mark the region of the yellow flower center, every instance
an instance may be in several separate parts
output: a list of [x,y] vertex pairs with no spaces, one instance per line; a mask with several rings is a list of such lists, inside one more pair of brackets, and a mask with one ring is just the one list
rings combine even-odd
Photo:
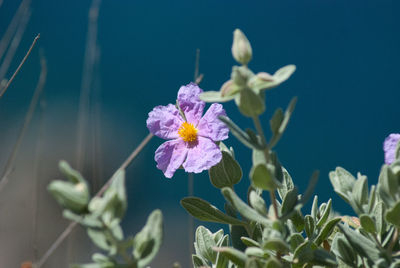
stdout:
[[179,136],[186,142],[191,142],[196,140],[198,131],[194,126],[194,125],[190,123],[185,122],[179,127],[178,132]]

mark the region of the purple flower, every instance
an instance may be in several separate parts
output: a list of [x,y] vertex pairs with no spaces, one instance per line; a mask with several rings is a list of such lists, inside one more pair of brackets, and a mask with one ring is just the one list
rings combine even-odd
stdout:
[[149,117],[146,122],[150,132],[159,137],[168,140],[160,146],[155,153],[155,160],[157,163],[157,168],[161,169],[167,178],[171,178],[176,170],[182,165],[186,172],[190,172],[199,173],[212,167],[220,162],[223,157],[218,145],[214,142],[227,139],[229,130],[217,117],[226,114],[221,104],[213,103],[202,117],[205,103],[199,99],[199,94],[203,92],[196,84],[192,83],[181,87],[178,92],[177,102],[179,105],[180,111],[175,105],[171,104],[164,106],[157,106],[149,113]]
[[396,149],[400,140],[400,134],[393,133],[395,134],[391,134],[385,139],[383,147],[384,147],[385,159],[385,163],[389,165],[396,160]]

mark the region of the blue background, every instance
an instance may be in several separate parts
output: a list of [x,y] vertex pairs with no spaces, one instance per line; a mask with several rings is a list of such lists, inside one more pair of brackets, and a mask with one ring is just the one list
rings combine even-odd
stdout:
[[[100,163],[102,180],[107,178],[148,133],[145,123],[148,113],[154,106],[174,103],[179,87],[190,82],[193,77],[196,48],[200,48],[200,72],[205,74],[201,87],[205,90],[217,90],[229,78],[232,65],[236,64],[230,53],[233,32],[236,27],[242,29],[252,44],[254,57],[249,66],[255,72],[264,71],[272,73],[284,65],[295,64],[297,69],[293,76],[279,87],[267,92],[267,112],[262,118],[265,130],[269,127],[269,119],[277,107],[285,108],[293,96],[298,96],[297,106],[286,132],[276,149],[281,162],[288,170],[301,191],[305,190],[309,178],[315,168],[321,171],[316,191],[321,201],[326,201],[332,196],[334,209],[345,214],[353,213],[343,201],[335,195],[327,174],[337,166],[343,166],[355,175],[358,171],[368,176],[370,184],[375,184],[383,161],[382,143],[387,134],[400,131],[398,118],[400,93],[399,63],[400,59],[400,2],[394,0],[366,1],[327,0],[291,1],[210,1],[166,1],[102,0],[99,17],[98,42],[101,50],[97,89],[100,93],[101,146]],[[60,176],[56,170],[58,159],[66,159],[74,163],[77,113],[87,29],[87,18],[90,1],[32,0],[32,18],[11,69],[15,69],[36,33],[41,32],[39,43],[47,58],[49,71],[46,85],[45,136],[46,143],[42,165],[48,167],[47,180]],[[154,151],[164,141],[154,138],[127,170],[127,180],[129,207],[124,225],[126,233],[135,233],[140,229],[149,213],[156,208],[161,208],[165,217],[165,241],[153,267],[170,267],[175,260],[188,267],[188,218],[178,201],[187,195],[187,175],[180,169],[172,179],[166,179],[156,167],[153,158]],[[38,52],[34,51],[12,86],[0,102],[0,119],[3,141],[2,160],[10,152],[14,137],[21,123],[39,73]],[[218,190],[212,187],[205,172],[194,177],[195,195],[209,200],[222,209],[223,199]],[[250,152],[232,137],[226,143],[233,146],[244,173],[242,181],[236,188],[243,198],[249,184]],[[6,0],[0,11],[0,35],[4,31],[19,2]],[[231,101],[224,105],[229,116],[244,128],[252,126],[251,121],[241,117]],[[88,159],[88,167],[82,172],[91,180],[90,163]],[[54,209],[54,217],[60,217],[60,210]],[[220,226],[209,224],[214,232]],[[62,230],[61,226],[54,233],[53,238]],[[34,119],[33,130],[39,119]],[[83,261],[77,257],[71,261]]]

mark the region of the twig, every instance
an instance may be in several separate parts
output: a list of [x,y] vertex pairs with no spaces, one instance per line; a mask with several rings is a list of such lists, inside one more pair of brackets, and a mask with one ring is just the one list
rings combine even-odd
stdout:
[[[10,42],[12,37],[16,30],[20,21],[23,16],[23,12],[25,12],[29,4],[30,0],[25,0],[20,3],[20,4],[8,27],[2,38],[0,42],[0,59],[3,57],[4,53],[9,45]],[[1,0],[0,1],[0,7],[3,1]]]
[[[41,153],[42,153],[44,125],[44,110],[45,106],[42,93],[42,97],[39,106],[40,106],[39,123],[38,139],[37,139],[35,151],[34,170],[33,169],[35,189],[33,192],[33,226],[32,239],[33,257],[34,255],[33,261],[36,261],[38,257],[38,247],[37,243],[38,233],[38,221],[39,201],[40,181]],[[40,53],[41,65],[41,72],[39,80],[39,83],[44,84],[46,80],[47,72],[47,67],[46,60],[42,53]]]
[[193,81],[198,85],[200,84],[203,78],[203,74],[199,74],[199,67],[200,53],[200,49],[197,48],[196,51],[195,69],[194,75],[194,79]]
[[84,158],[84,153],[85,127],[87,124],[87,117],[89,102],[90,91],[93,78],[93,71],[96,60],[97,48],[98,17],[101,1],[102,0],[93,0],[90,7],[88,19],[89,21],[86,44],[84,59],[82,79],[80,96],[79,103],[78,117],[77,138],[77,159],[76,157],[77,165],[77,169],[81,170],[83,166],[85,157]]
[[31,13],[29,9],[27,8],[23,14],[17,30],[10,45],[6,54],[0,67],[0,81],[7,81],[5,80],[4,80],[7,73],[14,57],[16,51],[21,41],[30,17]]
[[[98,197],[102,195],[108,188],[111,184],[119,170],[126,169],[129,165],[136,157],[152,138],[153,134],[149,133],[145,138],[139,145],[123,163],[111,177],[103,186],[100,190],[94,197]],[[76,222],[71,222],[68,226],[55,241],[46,252],[38,262],[34,268],[40,268],[48,259],[54,252],[58,247],[68,236],[70,234],[77,224]]]
[[2,97],[15,77],[18,73],[25,62],[30,54],[37,41],[40,37],[40,34],[38,34],[33,41],[29,49],[21,62],[10,79],[8,81],[4,89],[1,89],[1,84],[0,87],[0,98]]
[[17,140],[9,157],[0,180],[0,193],[4,188],[9,180],[9,176],[12,172],[15,160],[18,153],[19,148],[24,137],[27,129],[30,124],[40,96],[44,86],[47,74],[47,67],[46,62],[43,57],[41,60],[42,70],[35,90],[25,117],[23,125],[19,133]]

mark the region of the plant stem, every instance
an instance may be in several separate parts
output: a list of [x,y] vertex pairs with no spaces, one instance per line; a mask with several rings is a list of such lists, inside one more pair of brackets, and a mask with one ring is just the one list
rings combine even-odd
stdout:
[[[95,196],[98,197],[104,193],[108,188],[111,184],[119,170],[122,169],[126,169],[127,167],[149,142],[153,136],[150,132],[143,141],[139,145],[123,163],[116,171]],[[58,238],[55,241],[41,258],[34,267],[39,268],[46,263],[48,259],[55,251],[58,247],[68,236],[76,226],[78,222],[71,222]]]
[[[258,116],[253,116],[252,118],[257,131],[259,136],[261,137],[261,141],[265,149],[263,150],[266,162],[267,164],[269,161],[269,147],[261,124]],[[270,199],[271,204],[273,205],[275,217],[277,220],[278,216],[278,212],[276,200],[275,193],[274,191],[269,191]]]

